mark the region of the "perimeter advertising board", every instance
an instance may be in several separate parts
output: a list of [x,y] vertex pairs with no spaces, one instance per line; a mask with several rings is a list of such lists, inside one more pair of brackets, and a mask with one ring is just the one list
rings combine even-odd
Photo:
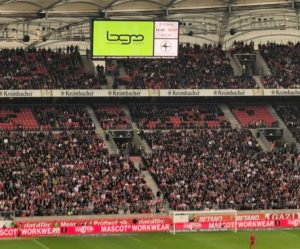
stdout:
[[[64,219],[54,218],[51,220],[48,218],[35,220],[20,220],[16,221],[18,228],[0,228],[0,239],[19,237],[32,237],[49,236],[72,235],[89,235],[133,233],[141,233],[168,232],[173,229],[173,222],[171,216],[159,216],[151,215],[151,216],[124,218],[119,217],[111,218],[71,218]],[[269,210],[265,211],[256,211],[242,212],[237,214],[237,220],[233,221],[232,216],[219,214],[199,215],[194,216],[192,223],[189,216],[186,220],[183,219],[176,224],[176,231],[180,232],[201,231],[233,230],[236,222],[237,230],[254,229],[291,229],[300,228],[300,210],[295,210],[283,211],[281,212]]]
[[216,214],[194,215],[191,220],[191,216],[187,217],[187,221],[182,220],[175,223],[176,231],[182,231],[186,232],[193,231],[206,230],[210,231],[221,230],[234,230],[236,225],[237,230],[258,229],[272,229],[295,228],[300,228],[300,212],[297,211],[293,212],[274,212],[270,210],[262,213],[253,211],[248,213],[238,213],[236,217],[236,221],[234,220],[234,216],[225,214]]

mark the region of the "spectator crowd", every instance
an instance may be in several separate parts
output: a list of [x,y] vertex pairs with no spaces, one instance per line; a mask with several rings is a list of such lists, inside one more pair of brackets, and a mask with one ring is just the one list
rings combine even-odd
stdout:
[[53,215],[103,214],[146,213],[156,211],[156,202],[155,197],[138,170],[134,168],[133,163],[122,155],[109,155],[101,137],[91,131],[66,131],[55,134],[48,132],[33,133],[19,132],[14,133],[6,132],[0,132],[0,212],[14,211],[17,216],[46,215]]
[[145,133],[145,138],[151,146],[153,153],[144,157],[144,163],[157,182],[169,203],[171,209],[180,210],[196,210],[208,208],[220,209],[229,208],[245,209],[292,208],[300,207],[300,169],[297,155],[287,150],[275,149],[271,152],[263,152],[249,130],[218,129],[201,129],[193,131],[174,131]]
[[129,107],[134,121],[138,124],[139,128],[146,129],[183,129],[206,128],[210,127],[213,128],[226,128],[230,127],[230,123],[227,119],[224,114],[221,110],[217,105],[206,105],[192,104],[188,105],[183,103],[179,105],[178,104],[142,105],[130,105]]
[[1,66],[0,71],[0,89],[81,89],[101,88],[101,85],[106,84],[106,79],[104,73],[99,70],[97,74],[86,72],[79,52],[78,47],[71,46],[66,52],[61,49],[54,51],[50,49],[36,49],[34,48],[25,50],[21,48],[13,49],[0,49],[0,56]]
[[122,85],[128,88],[144,89],[145,88],[165,88],[169,89],[204,88],[210,89],[223,88],[254,88],[256,84],[252,77],[242,76],[234,76],[232,67],[231,67],[229,59],[224,52],[219,46],[205,45],[202,47],[199,45],[181,44],[179,47],[179,55],[177,59],[167,60],[168,59],[154,60],[145,59],[129,60],[119,60],[119,67],[124,67],[129,77],[120,80],[116,79],[115,88],[116,88]]
[[127,117],[125,112],[122,108],[121,106],[94,106],[94,108],[96,115],[100,122],[101,127],[104,129],[131,129],[132,127],[131,123],[129,122],[129,118]]
[[281,118],[283,120],[298,142],[300,142],[300,108],[299,104],[292,104],[286,105],[288,104],[283,105],[279,105],[279,104],[275,106],[276,111]]
[[300,88],[300,42],[297,43],[280,44],[274,43],[270,43],[259,45],[259,49],[261,54],[266,62],[271,71],[272,75],[264,76],[261,78],[265,88]]
[[79,129],[90,130],[95,129],[95,125],[90,117],[86,111],[84,106],[62,106],[59,105],[55,106],[36,107],[35,110],[37,120],[41,126],[41,130],[58,130]]
[[[300,208],[300,155],[295,144],[289,146],[285,141],[273,141],[270,152],[263,151],[249,129],[234,130],[218,105],[186,104],[161,104],[128,105],[133,119],[139,127],[138,133],[142,140],[146,140],[152,150],[151,154],[143,153],[143,164],[141,168],[149,171],[157,183],[171,209],[186,210],[212,208],[217,209],[232,208],[241,209]],[[110,155],[101,136],[96,133],[94,125],[84,106],[62,106],[58,105],[27,108],[4,108],[0,118],[0,122],[6,123],[8,118],[16,118],[24,111],[24,118],[35,116],[41,131],[30,132],[24,129],[0,130],[0,212],[13,212],[18,216],[44,215],[97,214],[119,214],[159,212],[162,208],[161,198],[156,198],[140,172],[122,151],[127,151],[131,145],[130,141],[120,141],[119,145],[121,153],[117,155]],[[108,106],[94,105],[94,109],[104,129],[119,129],[123,124],[131,124],[122,106]],[[299,105],[275,105],[277,111],[299,142]],[[263,119],[261,125],[251,127],[252,121],[267,117],[265,106],[240,106],[235,109],[246,116],[247,128],[263,128],[267,122]],[[156,131],[146,129],[162,129]]]
[[[106,67],[98,65],[94,73],[86,71],[78,47],[71,46],[65,51],[60,48],[55,51],[50,49],[22,48],[0,50],[0,89],[99,89],[108,84],[106,76],[114,76],[113,88],[124,88],[145,89],[149,88],[156,89],[162,88],[173,89],[235,89],[239,88],[248,89],[257,87],[255,80],[249,76],[235,76],[228,57],[220,46],[210,45],[205,44],[201,46],[197,44],[179,44],[179,58],[171,59],[126,59],[120,60],[116,63],[112,61],[107,61]],[[300,84],[300,43],[279,44],[271,42],[259,45],[259,50],[271,71],[271,75],[262,76],[262,82],[265,88],[299,88]],[[242,41],[235,41],[231,53],[253,53],[254,49],[253,41],[248,44]]]

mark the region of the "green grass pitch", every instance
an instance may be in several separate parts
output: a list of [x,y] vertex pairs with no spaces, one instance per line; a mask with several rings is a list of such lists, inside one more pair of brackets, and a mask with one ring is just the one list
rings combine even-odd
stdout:
[[[64,237],[27,239],[7,240],[0,241],[0,249],[128,249],[213,249],[249,249],[249,232],[240,232],[236,233],[232,232],[199,232],[197,233],[180,233],[173,235],[167,233],[149,234],[122,235],[118,236],[114,235],[110,236],[88,237]],[[290,230],[286,231],[260,231],[255,232],[257,241],[256,248],[259,249],[300,249],[300,230]]]

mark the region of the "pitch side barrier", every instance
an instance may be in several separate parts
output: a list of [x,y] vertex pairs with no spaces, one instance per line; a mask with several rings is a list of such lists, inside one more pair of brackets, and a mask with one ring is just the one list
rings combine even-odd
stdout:
[[285,229],[300,228],[300,209],[295,210],[269,210],[247,211],[226,210],[210,211],[193,211],[179,212],[177,211],[171,212],[173,225],[172,223],[171,233],[175,234],[177,232],[208,231],[234,231],[254,229]]
[[230,230],[235,231],[249,229],[289,229],[300,228],[300,209],[296,210],[275,210],[253,211],[220,210],[216,211],[196,211],[182,212],[174,211],[164,214],[123,215],[82,216],[63,216],[15,218],[16,227],[12,227],[0,228],[0,239],[23,237],[58,236],[64,236],[113,234],[170,232],[174,233],[178,232],[211,231],[226,231]]

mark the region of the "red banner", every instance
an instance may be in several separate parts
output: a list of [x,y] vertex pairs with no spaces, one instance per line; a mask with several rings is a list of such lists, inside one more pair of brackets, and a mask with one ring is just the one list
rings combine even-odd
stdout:
[[20,237],[43,236],[54,236],[63,234],[67,235],[86,234],[116,233],[159,232],[169,231],[172,220],[169,216],[157,217],[152,217],[123,218],[106,218],[84,219],[68,219],[64,220],[42,221],[17,222],[17,225],[20,229]]
[[6,238],[13,238],[18,236],[18,229],[14,228],[3,228],[1,229],[0,230],[0,237],[1,239]]
[[101,230],[99,226],[78,226],[74,227],[69,227],[64,231],[62,231],[63,234],[72,235],[82,235],[86,234],[87,235],[100,234]]
[[237,226],[237,230],[250,229],[262,229],[289,228],[296,228],[300,227],[300,219],[288,220],[268,220],[264,219],[266,220],[250,220],[238,221],[235,223],[234,221],[214,222],[188,222],[176,223],[176,230],[180,231],[199,230],[234,230],[236,225]]
[[33,237],[44,236],[53,236],[60,235],[60,228],[58,227],[56,228],[50,227],[46,228],[21,228],[20,231],[20,236],[23,237],[30,237],[35,236]]
[[299,212],[285,213],[276,213],[267,211],[265,214],[265,219],[270,220],[289,220],[300,219],[300,214]]
[[[18,228],[6,228],[0,229],[0,238],[29,237],[49,236],[68,235],[83,235],[123,233],[158,232],[165,232],[171,230],[172,220],[170,216],[151,216],[147,217],[113,218],[80,218],[76,219],[73,217],[63,219],[45,220],[24,221],[16,223]],[[192,222],[181,221],[176,223],[176,231],[182,231],[205,230],[234,230],[237,224],[237,230],[250,229],[265,229],[288,228],[300,228],[300,213],[296,211],[294,212],[278,212],[272,211],[258,212],[242,212],[237,215],[237,222],[234,221],[235,216],[226,214],[209,214],[192,216]]]
[[132,224],[134,225],[113,225],[91,226],[83,226],[71,227],[67,227],[65,231],[62,231],[63,234],[71,235],[88,234],[103,234],[124,233],[130,233],[151,232],[166,232],[170,230],[170,224],[140,224],[142,225],[136,224]]
[[100,226],[104,225],[107,226],[126,225],[130,225],[137,224],[141,225],[164,224],[171,224],[172,220],[170,217],[166,216],[157,217],[153,216],[154,217],[148,217],[126,218],[105,218],[73,219],[69,219],[57,220],[47,221],[41,220],[35,221],[21,222],[17,222],[18,227],[25,228],[50,228],[54,228],[55,224],[60,227],[64,227],[87,226]]

